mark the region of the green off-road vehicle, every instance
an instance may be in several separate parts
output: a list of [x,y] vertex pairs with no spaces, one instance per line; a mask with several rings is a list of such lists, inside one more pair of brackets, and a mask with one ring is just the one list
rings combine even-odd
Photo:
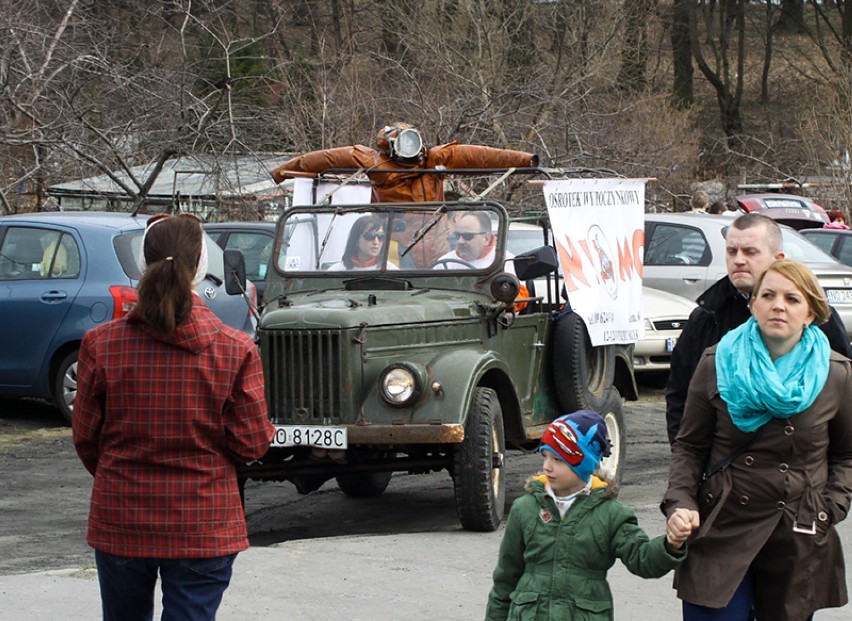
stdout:
[[[625,450],[621,395],[637,398],[629,347],[591,347],[583,321],[560,300],[557,260],[546,225],[540,224],[540,247],[513,256],[508,250],[510,223],[506,209],[496,202],[480,200],[438,203],[292,207],[281,216],[258,334],[265,375],[269,414],[278,431],[268,456],[242,470],[240,479],[289,480],[306,494],[333,477],[345,494],[356,497],[377,496],[387,488],[393,472],[425,473],[447,469],[453,480],[459,521],[466,530],[494,531],[505,514],[505,448],[535,448],[548,423],[563,413],[594,408],[605,417],[613,446],[602,467],[618,480]],[[476,212],[489,245],[475,260],[463,260],[452,245],[476,236],[452,234],[466,212]],[[362,241],[380,249],[371,261],[349,262],[345,257]]]

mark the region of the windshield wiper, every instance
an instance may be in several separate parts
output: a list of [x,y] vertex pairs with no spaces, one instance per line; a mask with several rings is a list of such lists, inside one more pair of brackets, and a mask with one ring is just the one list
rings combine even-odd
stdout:
[[441,204],[432,215],[429,221],[423,224],[412,236],[412,240],[400,254],[400,258],[404,257],[416,244],[420,242],[431,229],[434,228],[447,211],[446,206]]
[[320,265],[324,250],[328,242],[333,227],[334,221],[339,213],[339,210],[335,210],[326,232],[323,240],[321,244],[317,258],[316,264],[314,269],[319,270]]

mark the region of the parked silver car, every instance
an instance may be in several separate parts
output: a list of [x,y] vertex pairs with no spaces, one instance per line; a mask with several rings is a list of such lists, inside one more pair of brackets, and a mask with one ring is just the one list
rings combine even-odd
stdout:
[[[644,284],[694,300],[711,285],[727,273],[725,258],[726,251],[725,234],[732,221],[732,217],[685,213],[645,214]],[[824,288],[829,302],[839,312],[848,333],[852,339],[852,268],[842,264],[789,227],[781,226],[785,256],[806,264],[815,274]]]

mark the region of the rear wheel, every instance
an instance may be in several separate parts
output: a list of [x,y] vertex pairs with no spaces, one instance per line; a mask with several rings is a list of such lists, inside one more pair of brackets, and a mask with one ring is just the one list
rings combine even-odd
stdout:
[[54,401],[56,406],[68,422],[71,422],[73,411],[74,402],[76,398],[77,390],[77,369],[78,351],[75,350],[67,355],[62,361],[58,367],[54,379]]
[[505,445],[502,412],[496,393],[491,388],[475,388],[465,427],[465,437],[463,442],[455,446],[453,456],[453,479],[458,518],[463,528],[472,531],[494,531],[502,521],[505,502],[505,472],[504,463]]
[[366,498],[379,496],[385,491],[388,486],[392,476],[392,472],[376,472],[374,473],[359,473],[337,476],[336,481],[342,492],[348,496],[358,498]]
[[620,483],[623,475],[626,446],[626,439],[624,418],[621,395],[615,388],[607,390],[607,395],[604,401],[604,406],[599,411],[600,415],[605,419],[610,445],[610,456],[603,459],[600,466],[600,470],[606,479],[614,483]]
[[592,346],[586,327],[581,317],[573,311],[560,316],[556,321],[553,330],[553,372],[556,395],[562,411],[568,413],[584,409],[600,411],[604,406],[608,390],[612,387],[615,374],[615,348],[611,346]]

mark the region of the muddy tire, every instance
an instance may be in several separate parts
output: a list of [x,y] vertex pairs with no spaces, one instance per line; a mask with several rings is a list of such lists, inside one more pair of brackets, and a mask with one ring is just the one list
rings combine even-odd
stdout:
[[368,498],[380,496],[387,488],[392,476],[392,472],[377,472],[373,473],[360,473],[337,476],[336,481],[341,491],[348,496],[355,498]]
[[453,479],[458,518],[464,530],[487,532],[497,529],[503,518],[505,507],[505,469],[504,464],[505,444],[502,411],[495,391],[488,388],[476,388],[473,396],[466,423],[464,441],[455,446],[453,456]]
[[624,416],[621,397],[617,389],[609,389],[604,402],[604,407],[598,410],[600,414],[605,420],[610,441],[611,456],[603,458],[600,468],[601,472],[607,480],[617,484],[620,483],[623,475],[626,446],[626,438]]
[[54,391],[54,403],[68,422],[72,420],[74,402],[76,398],[77,390],[77,369],[78,351],[69,352],[59,365],[56,372],[53,385]]
[[553,330],[553,375],[555,390],[559,405],[564,414],[585,409],[599,412],[604,406],[608,391],[612,387],[615,374],[615,348],[611,346],[603,346],[593,347],[584,323],[580,316],[572,311],[559,317],[555,322]]

